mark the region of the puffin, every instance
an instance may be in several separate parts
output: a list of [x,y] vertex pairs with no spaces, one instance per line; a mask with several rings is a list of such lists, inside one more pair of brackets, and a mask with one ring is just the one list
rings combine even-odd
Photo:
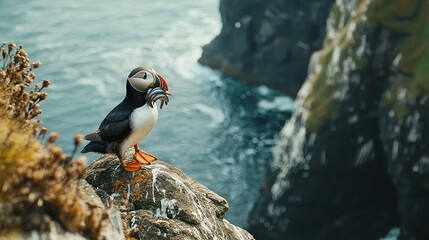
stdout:
[[[170,94],[167,83],[162,76],[149,67],[137,67],[131,71],[127,78],[126,85],[126,94],[124,99],[114,108],[110,111],[101,123],[97,131],[86,135],[84,139],[90,141],[83,149],[80,153],[94,152],[104,154],[109,153],[114,154],[119,158],[121,166],[127,171],[131,172],[140,170],[142,164],[149,164],[157,159],[156,157],[139,149],[138,144],[153,128],[158,118],[158,111],[156,101],[161,99],[161,107],[168,104],[168,97]],[[133,146],[135,151],[133,160],[125,163],[123,158],[126,151]]]

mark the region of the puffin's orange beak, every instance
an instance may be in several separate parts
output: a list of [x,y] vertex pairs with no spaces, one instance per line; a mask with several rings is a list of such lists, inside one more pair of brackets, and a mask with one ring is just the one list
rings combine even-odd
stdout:
[[169,96],[171,96],[171,94],[168,90],[168,85],[164,78],[159,74],[153,72],[155,80],[152,85],[148,90],[145,98],[148,102],[150,107],[154,108],[153,104],[158,100],[161,100],[160,110],[163,106],[168,104],[169,100]]
[[159,79],[159,84],[162,89],[166,92],[168,92],[168,85],[164,78],[159,74],[157,74],[157,75]]

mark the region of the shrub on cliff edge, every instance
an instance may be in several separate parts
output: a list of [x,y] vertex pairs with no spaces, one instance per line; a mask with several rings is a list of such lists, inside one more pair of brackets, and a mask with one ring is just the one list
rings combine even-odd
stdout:
[[[83,178],[85,158],[79,158],[73,162],[72,156],[65,155],[60,148],[54,144],[58,134],[52,133],[45,139],[47,132],[46,128],[41,127],[40,121],[35,119],[41,112],[38,104],[48,96],[43,90],[51,85],[47,79],[35,83],[36,75],[32,72],[42,64],[38,61],[31,63],[22,46],[16,47],[14,42],[0,46],[0,173],[0,236],[12,236],[17,231],[29,231],[36,230],[40,232],[49,230],[51,221],[56,221],[65,231],[79,233],[88,237],[95,238],[98,234],[100,224],[106,217],[105,209],[94,208],[90,203],[84,200],[83,193],[78,190],[78,181]],[[75,147],[80,143],[80,136],[75,136]]]

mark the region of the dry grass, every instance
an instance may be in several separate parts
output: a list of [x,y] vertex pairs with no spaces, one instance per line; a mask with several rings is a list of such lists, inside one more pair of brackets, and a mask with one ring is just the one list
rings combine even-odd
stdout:
[[[40,121],[35,119],[41,112],[39,105],[48,95],[44,90],[49,87],[50,83],[47,79],[35,83],[36,75],[32,72],[42,64],[38,61],[31,63],[22,46],[16,47],[13,42],[1,45],[0,72],[0,143],[0,206],[0,235],[19,229],[24,231],[49,229],[49,221],[53,220],[59,222],[64,229],[71,232],[77,232],[92,238],[97,236],[99,227],[102,219],[94,218],[95,213],[92,206],[84,200],[83,193],[78,190],[78,181],[83,178],[85,159],[79,158],[75,160],[63,153],[61,149],[54,144],[59,134],[55,133],[47,134],[48,130],[40,126]],[[80,144],[81,136],[75,136],[75,148]]]

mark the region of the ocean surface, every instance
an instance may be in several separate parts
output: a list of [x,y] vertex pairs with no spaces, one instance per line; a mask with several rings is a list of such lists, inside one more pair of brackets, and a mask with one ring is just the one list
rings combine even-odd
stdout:
[[[221,26],[217,0],[173,0],[93,1],[1,0],[0,5],[0,41],[14,41],[18,44],[23,44],[31,60],[40,60],[44,64],[35,71],[39,80],[48,79],[53,83],[48,90],[49,96],[41,105],[43,112],[40,118],[49,130],[61,133],[57,144],[68,154],[72,151],[74,133],[84,134],[96,130],[105,115],[124,98],[126,78],[131,70],[138,66],[151,66],[167,80],[172,96],[169,104],[160,111],[158,122],[154,129],[139,145],[142,149],[177,167],[226,199],[231,207],[225,217],[231,222],[240,226],[245,226],[248,215],[258,194],[260,184],[272,155],[271,151],[281,128],[289,117],[293,106],[291,99],[279,93],[262,86],[256,87],[222,76],[219,72],[199,65],[197,61],[202,52],[201,47],[213,39],[220,30]],[[88,154],[89,163],[97,158],[98,154]]]

